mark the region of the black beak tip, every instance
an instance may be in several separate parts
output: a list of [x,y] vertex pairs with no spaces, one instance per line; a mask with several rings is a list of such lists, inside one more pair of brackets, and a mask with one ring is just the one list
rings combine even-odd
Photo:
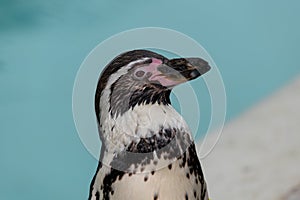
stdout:
[[208,72],[211,68],[209,64],[207,63],[200,65],[196,65],[194,70],[191,71],[190,75],[191,79],[197,78],[198,77]]
[[206,73],[207,72],[212,68],[210,66],[207,62],[207,64],[201,67],[200,68],[202,72],[203,73],[199,72],[202,74]]
[[188,58],[187,61],[193,66],[194,66],[199,73],[199,75],[202,75],[209,71],[211,68],[207,61],[204,60],[200,58]]
[[195,79],[209,71],[211,68],[208,62],[200,58],[192,57],[194,58],[182,58],[169,60],[168,66],[169,66],[173,67],[171,68],[177,71],[183,76],[184,76],[187,81]]

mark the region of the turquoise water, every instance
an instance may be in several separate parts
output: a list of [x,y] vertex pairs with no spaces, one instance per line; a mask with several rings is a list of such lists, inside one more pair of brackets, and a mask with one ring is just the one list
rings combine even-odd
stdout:
[[93,47],[108,37],[121,31],[133,28],[147,26],[156,26],[174,29],[184,33],[195,39],[207,49],[221,71],[227,91],[228,102],[227,119],[233,118],[284,84],[300,72],[298,47],[300,43],[299,11],[300,3],[295,0],[286,1],[272,0],[258,1],[219,0],[205,1],[194,0],[190,1],[167,0],[163,1],[99,1],[91,0],[87,1],[71,0],[60,1],[16,0],[0,0],[0,178],[0,199],[26,199],[31,200],[46,199],[86,199],[91,178],[96,168],[97,162],[84,148],[77,135],[73,121],[71,100],[74,79],[80,64]]

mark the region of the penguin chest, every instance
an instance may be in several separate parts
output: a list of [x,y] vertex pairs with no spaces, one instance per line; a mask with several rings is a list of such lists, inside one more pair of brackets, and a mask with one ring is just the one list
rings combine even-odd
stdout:
[[179,161],[177,161],[163,168],[156,171],[138,173],[134,174],[128,173],[124,174],[121,178],[116,179],[114,183],[112,183],[111,191],[109,195],[111,200],[118,200],[122,199],[127,200],[151,200],[155,199],[160,200],[172,200],[195,199],[201,199],[201,195],[202,187],[205,187],[194,173],[190,173],[189,168],[181,165]]

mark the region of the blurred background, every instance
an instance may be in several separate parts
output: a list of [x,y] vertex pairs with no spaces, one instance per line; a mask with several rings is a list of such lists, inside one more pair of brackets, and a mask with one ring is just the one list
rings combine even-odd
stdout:
[[[184,1],[175,0],[155,1],[144,1],[136,0],[124,1],[92,0],[82,1],[76,0],[52,1],[30,0],[0,0],[0,178],[0,199],[26,199],[30,200],[45,199],[87,199],[90,181],[96,169],[97,161],[86,151],[77,134],[72,117],[72,90],[77,70],[88,53],[99,43],[114,34],[137,27],[153,26],[173,29],[184,33],[193,38],[207,50],[218,66],[223,78],[227,94],[227,124],[235,124],[250,110],[274,93],[289,84],[294,79],[299,79],[300,72],[299,59],[300,29],[299,25],[300,13],[299,14],[300,2],[296,0],[282,1],[278,0],[252,1],[231,0],[223,1],[219,0],[203,1],[196,0]],[[299,107],[296,103],[293,111],[277,113],[285,113],[281,121],[290,121],[286,116],[289,112],[299,112]],[[299,84],[287,93],[281,92],[285,95],[299,93],[300,89]],[[282,103],[275,101],[273,108],[278,109]],[[264,119],[254,122],[258,123],[263,124]],[[273,143],[271,134],[268,142]],[[238,134],[229,136],[234,139]],[[251,121],[258,115],[252,115]]]

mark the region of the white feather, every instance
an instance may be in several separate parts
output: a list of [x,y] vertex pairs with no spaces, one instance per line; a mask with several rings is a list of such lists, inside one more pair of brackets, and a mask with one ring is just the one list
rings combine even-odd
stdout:
[[157,134],[161,127],[168,128],[176,128],[185,132],[191,133],[186,123],[182,117],[172,106],[166,105],[161,105],[157,104],[150,104],[135,106],[134,109],[130,109],[120,116],[115,119],[109,115],[101,121],[102,127],[102,133],[104,141],[107,146],[106,147],[109,152],[119,152],[125,148],[129,144],[133,141],[139,141],[140,138],[151,137],[151,133]]

